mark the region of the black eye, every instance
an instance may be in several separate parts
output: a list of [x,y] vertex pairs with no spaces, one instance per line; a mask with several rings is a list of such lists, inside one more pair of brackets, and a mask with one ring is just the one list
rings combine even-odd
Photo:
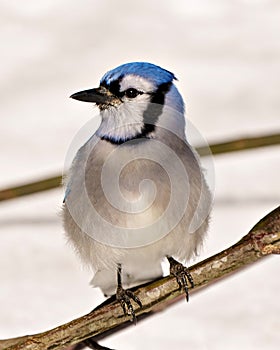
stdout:
[[125,96],[129,98],[134,98],[140,94],[141,94],[141,92],[133,88],[130,88],[125,91]]

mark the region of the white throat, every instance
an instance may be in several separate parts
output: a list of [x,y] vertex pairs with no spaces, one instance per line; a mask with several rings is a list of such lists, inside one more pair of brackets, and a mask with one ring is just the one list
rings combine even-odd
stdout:
[[141,134],[142,128],[144,127],[143,118],[143,110],[145,110],[147,103],[141,108],[138,103],[123,103],[117,107],[110,107],[102,111],[101,112],[102,121],[96,133],[101,138],[111,139],[117,142],[119,141],[123,141],[134,138],[137,135]]

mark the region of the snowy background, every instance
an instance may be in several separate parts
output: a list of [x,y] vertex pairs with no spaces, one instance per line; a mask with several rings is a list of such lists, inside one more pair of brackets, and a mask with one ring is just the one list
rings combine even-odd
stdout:
[[[0,103],[1,126],[0,130],[1,168],[0,187],[4,187],[62,172],[66,153],[75,134],[94,115],[91,106],[68,99],[69,95],[79,90],[97,86],[100,78],[106,71],[124,62],[143,60],[158,64],[175,73],[179,80],[177,85],[186,100],[189,118],[209,142],[240,136],[279,131],[280,91],[280,3],[276,1],[182,0],[172,1],[102,1],[30,0],[24,1],[0,0],[1,67]],[[64,190],[58,189],[16,200],[1,203],[0,212],[0,338],[12,337],[47,330],[88,312],[103,300],[101,292],[88,286],[91,275],[80,268],[78,261],[71,250],[65,243],[59,212]],[[128,330],[106,339],[101,343],[119,350],[162,349],[279,349],[280,304],[276,297],[280,294],[279,257],[272,257],[192,297],[189,304],[182,302],[167,311]],[[200,259],[215,253],[237,241],[262,217],[279,204],[279,146],[215,157],[216,189],[212,223],[205,249]]]

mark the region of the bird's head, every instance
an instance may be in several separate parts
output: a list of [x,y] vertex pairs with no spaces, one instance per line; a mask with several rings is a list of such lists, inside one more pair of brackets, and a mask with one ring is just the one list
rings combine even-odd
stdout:
[[71,98],[82,101],[94,103],[99,107],[102,119],[101,125],[97,131],[97,135],[102,138],[114,143],[121,143],[133,139],[143,137],[151,137],[155,134],[157,126],[163,113],[164,108],[169,108],[179,115],[177,122],[183,130],[185,126],[184,115],[184,104],[181,96],[177,89],[173,83],[176,79],[173,73],[153,64],[145,62],[134,62],[121,65],[105,74],[100,81],[100,86],[97,88],[81,91],[70,96]]

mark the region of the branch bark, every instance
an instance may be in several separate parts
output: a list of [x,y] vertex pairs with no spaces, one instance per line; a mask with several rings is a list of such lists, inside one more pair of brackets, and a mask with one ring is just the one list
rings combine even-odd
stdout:
[[[195,286],[190,292],[191,293],[209,285],[233,273],[237,272],[242,268],[259,260],[271,254],[280,252],[280,206],[279,206],[256,224],[249,233],[233,246],[191,267],[190,270],[194,280]],[[129,317],[124,316],[121,306],[112,297],[92,312],[63,325],[42,333],[13,339],[4,340],[0,341],[0,349],[14,350],[27,349],[60,349],[80,342],[90,337],[111,333],[128,323]],[[137,315],[141,318],[163,309],[178,299],[184,292],[179,290],[175,278],[169,276],[143,286],[137,287],[135,294],[139,297],[144,307],[140,309],[135,305]]]
[[[280,145],[280,134],[263,135],[256,137],[239,138],[230,141],[214,143],[206,147],[198,147],[197,150],[200,156],[206,156],[210,154],[216,155],[226,153],[251,149],[260,147],[276,145]],[[19,185],[0,190],[0,202],[6,200],[17,198],[23,196],[53,189],[61,186],[62,181],[62,177],[59,173],[58,175],[40,180]]]

